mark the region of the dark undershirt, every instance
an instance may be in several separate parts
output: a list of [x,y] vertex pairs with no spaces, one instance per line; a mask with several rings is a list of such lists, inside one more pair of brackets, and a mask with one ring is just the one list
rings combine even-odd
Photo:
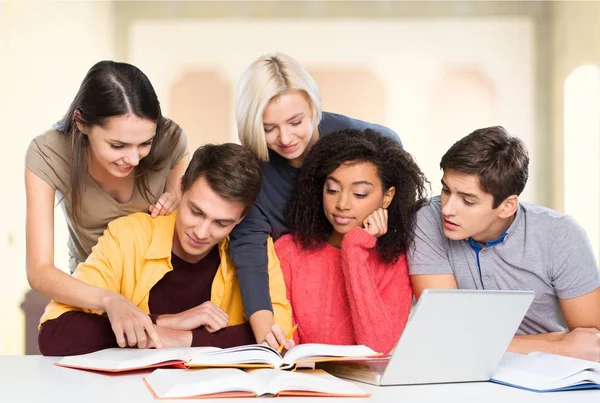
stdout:
[[[204,259],[194,264],[186,262],[172,253],[171,260],[174,270],[169,272],[150,290],[149,307],[152,318],[162,314],[175,314],[197,306],[210,300],[212,284],[220,263],[218,246],[215,246]],[[42,325],[38,337],[39,348],[42,354],[56,356],[85,354],[103,349],[119,347],[107,316],[87,313],[79,311],[69,311],[55,319],[47,321]],[[256,342],[250,326],[247,322],[241,325],[231,326],[211,334],[202,327],[192,330],[192,346],[212,346],[224,348],[252,343]]]

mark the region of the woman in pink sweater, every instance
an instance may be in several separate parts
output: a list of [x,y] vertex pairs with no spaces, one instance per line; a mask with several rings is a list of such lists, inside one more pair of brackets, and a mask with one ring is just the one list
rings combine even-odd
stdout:
[[294,342],[299,343],[363,344],[385,354],[390,352],[402,332],[409,315],[412,297],[405,252],[412,239],[416,213],[424,199],[426,179],[410,155],[393,141],[372,130],[363,131],[348,129],[329,134],[316,143],[306,159],[299,175],[295,190],[284,214],[292,232],[277,241],[275,247],[282,266],[288,296],[298,328]]

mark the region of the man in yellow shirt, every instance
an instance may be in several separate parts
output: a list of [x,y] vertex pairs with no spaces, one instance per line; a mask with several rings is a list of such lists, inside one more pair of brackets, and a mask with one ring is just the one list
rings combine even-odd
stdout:
[[[252,152],[237,144],[204,145],[196,151],[182,179],[180,208],[170,215],[153,218],[149,214],[138,213],[112,221],[86,261],[80,264],[73,275],[84,282],[119,293],[151,317],[159,339],[150,339],[144,330],[130,325],[121,327],[102,311],[83,310],[54,301],[50,302],[40,322],[39,345],[43,355],[76,355],[113,347],[183,347],[208,345],[222,347],[255,343],[254,335],[245,315],[238,281],[228,250],[229,234],[251,208],[260,190],[261,182],[261,166]],[[281,331],[274,327],[275,342],[283,343],[284,336],[291,328],[291,307],[286,297],[285,284],[271,238],[268,242],[269,268],[269,290],[273,304],[274,318]]]

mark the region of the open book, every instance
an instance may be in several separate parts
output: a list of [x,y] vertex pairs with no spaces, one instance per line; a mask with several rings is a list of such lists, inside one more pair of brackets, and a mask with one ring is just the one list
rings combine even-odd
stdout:
[[275,396],[333,396],[366,397],[371,396],[354,383],[339,379],[320,370],[290,372],[270,369],[254,369],[246,371],[232,368],[215,368],[211,369],[200,369],[191,371],[167,369],[158,369],[143,379],[146,384],[156,399],[197,398]]
[[505,385],[538,392],[549,392],[582,389],[600,389],[600,364],[583,360],[540,352],[534,352],[527,355],[506,352],[497,369],[493,375],[491,381]]
[[262,368],[289,369],[303,363],[339,360],[380,355],[368,347],[361,345],[302,344],[292,348],[283,356],[273,348],[256,344],[222,349],[214,347],[181,348],[167,349],[141,349],[113,348],[82,355],[65,357],[56,363],[56,365],[72,368],[111,372],[118,372],[136,370],[146,368],[173,366],[181,368],[192,367],[217,367]]

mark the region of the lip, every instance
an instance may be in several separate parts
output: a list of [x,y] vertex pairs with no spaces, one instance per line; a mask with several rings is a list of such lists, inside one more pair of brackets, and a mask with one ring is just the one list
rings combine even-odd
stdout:
[[280,146],[281,151],[285,153],[290,153],[296,150],[298,143],[288,146]]
[[186,233],[188,243],[193,247],[198,248],[206,245],[210,243],[208,242],[196,241],[196,240],[187,234]]
[[443,219],[443,223],[444,227],[450,230],[453,230],[459,227],[459,225],[454,223],[453,222],[446,219]]
[[119,172],[124,173],[128,173],[132,171],[134,167],[135,166],[130,166],[127,168],[125,168],[115,163],[115,165],[119,171]]
[[345,225],[349,224],[354,221],[354,218],[352,217],[342,215],[332,214],[333,218],[336,223],[341,225]]

